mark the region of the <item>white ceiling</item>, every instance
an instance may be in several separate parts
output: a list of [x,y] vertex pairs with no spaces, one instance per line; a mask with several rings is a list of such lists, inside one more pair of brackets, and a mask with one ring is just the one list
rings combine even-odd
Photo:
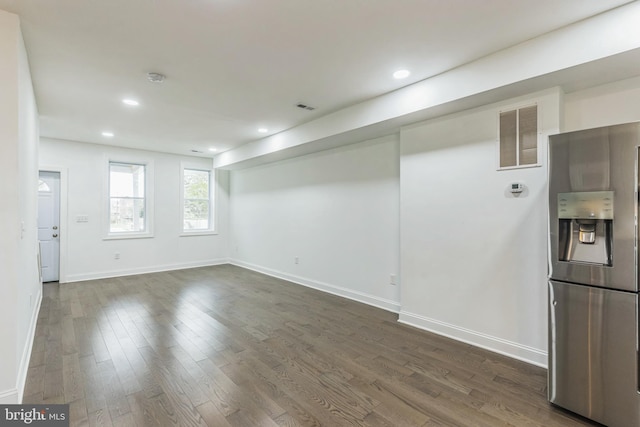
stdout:
[[[433,76],[505,48],[629,2],[625,0],[318,0],[53,0],[0,0],[0,8],[20,15],[41,121],[40,136],[184,154],[199,150],[206,156],[215,155],[207,149],[214,147],[220,152],[265,137],[256,130],[266,126],[270,135]],[[159,72],[168,76],[162,85],[147,82],[147,72]],[[390,75],[399,68],[411,69],[411,77],[395,81]],[[120,101],[126,96],[140,100],[140,107],[125,107]],[[294,107],[299,102],[315,107],[313,112]],[[116,133],[110,140],[100,135],[105,129]]]

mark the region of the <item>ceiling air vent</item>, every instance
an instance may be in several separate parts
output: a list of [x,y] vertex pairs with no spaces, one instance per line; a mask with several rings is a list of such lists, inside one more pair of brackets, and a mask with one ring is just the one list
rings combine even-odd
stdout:
[[315,110],[315,107],[309,106],[302,103],[298,103],[296,106],[299,108],[311,111]]

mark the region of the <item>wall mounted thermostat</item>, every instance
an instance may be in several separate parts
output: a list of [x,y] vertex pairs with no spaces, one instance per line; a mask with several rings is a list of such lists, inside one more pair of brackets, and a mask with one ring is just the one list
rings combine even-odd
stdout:
[[523,192],[524,190],[524,185],[520,183],[512,183],[510,189],[511,193],[518,194]]

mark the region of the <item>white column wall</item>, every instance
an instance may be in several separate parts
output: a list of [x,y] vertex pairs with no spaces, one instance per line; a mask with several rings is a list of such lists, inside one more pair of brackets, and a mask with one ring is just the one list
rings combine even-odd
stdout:
[[0,272],[2,272],[0,310],[0,403],[17,403],[21,401],[41,295],[41,289],[37,266],[37,172],[38,144],[38,118],[27,57],[22,38],[18,17],[0,10],[0,112],[0,198],[2,205],[0,212]]
[[18,331],[16,355],[19,367],[17,385],[20,401],[21,401],[26,377],[42,294],[42,288],[37,258],[38,250],[37,222],[38,202],[37,190],[38,186],[39,128],[38,113],[31,78],[27,54],[21,34],[19,34],[19,136],[20,143],[19,154],[19,178],[18,182],[21,217],[21,224],[24,224],[19,250],[20,260],[18,277],[19,289],[17,293],[17,321]]
[[[549,91],[436,119],[404,128],[401,133],[401,289],[400,321],[540,365],[546,365],[547,333],[546,309],[547,239],[547,135],[559,132],[560,91]],[[498,114],[500,110],[529,105],[535,101],[539,106],[539,151],[540,167],[497,171]],[[527,189],[519,196],[515,196],[508,191],[513,182],[523,183]]]
[[21,260],[15,250],[20,243],[20,230],[21,214],[19,206],[19,189],[17,183],[19,178],[18,165],[19,136],[18,121],[18,67],[17,34],[19,30],[17,17],[0,11],[0,86],[3,95],[0,99],[0,141],[2,153],[0,157],[0,178],[3,183],[0,187],[0,195],[3,201],[3,205],[0,211],[0,231],[3,237],[0,241],[0,271],[2,271],[2,299],[0,299],[0,362],[0,403],[15,403],[17,399],[16,381],[18,368],[15,353],[18,347],[16,326],[18,283],[18,272],[17,263]]
[[[225,263],[228,255],[228,172],[218,170],[216,182],[217,235],[181,236],[179,188],[181,184],[180,165],[183,160],[204,167],[212,167],[211,159],[120,148],[103,145],[48,139],[42,138],[40,150],[40,166],[45,169],[52,168],[63,171],[67,182],[62,182],[63,190],[67,195],[66,207],[67,217],[61,225],[61,253],[66,269],[62,282],[67,282]],[[153,237],[134,239],[106,239],[106,183],[109,158],[118,160],[135,159],[153,162],[154,193],[153,198]],[[76,217],[88,215],[88,222],[77,222]],[[115,259],[115,252],[120,253],[120,259]]]
[[391,275],[398,275],[398,145],[396,136],[369,141],[231,173],[231,254],[233,263],[292,281],[394,311],[398,311],[398,286],[390,285]]

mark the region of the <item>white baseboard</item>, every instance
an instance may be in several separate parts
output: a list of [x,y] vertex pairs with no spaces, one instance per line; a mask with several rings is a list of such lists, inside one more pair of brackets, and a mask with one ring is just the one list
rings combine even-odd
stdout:
[[199,261],[182,263],[168,264],[163,265],[137,268],[131,269],[115,270],[107,271],[76,274],[67,275],[66,279],[63,283],[68,283],[82,281],[108,278],[125,276],[160,272],[193,268],[211,266],[230,263],[227,258],[216,259]]
[[400,303],[395,301],[382,298],[372,295],[340,287],[306,278],[301,277],[238,260],[236,259],[230,259],[228,263],[244,268],[301,285],[359,302],[396,313],[400,312]]
[[404,311],[400,311],[399,318],[399,322],[422,329],[491,351],[535,365],[545,368],[547,368],[547,359],[548,355],[545,351],[475,331],[460,327],[416,314]]
[[0,404],[4,405],[7,404],[17,404],[20,402],[18,390],[14,388],[0,392]]
[[33,307],[32,315],[27,337],[20,362],[18,373],[16,391],[17,392],[16,401],[11,403],[21,403],[23,399],[25,385],[34,341],[38,316],[40,309],[43,296],[42,287],[40,284],[40,287],[36,303]]

